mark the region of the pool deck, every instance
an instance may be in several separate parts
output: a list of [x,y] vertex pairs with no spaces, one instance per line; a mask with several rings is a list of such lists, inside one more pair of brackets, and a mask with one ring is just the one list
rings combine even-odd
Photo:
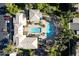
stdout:
[[[46,33],[46,25],[46,21],[45,20],[41,20],[41,21],[43,25],[44,23],[45,27],[40,28],[42,29],[41,34],[44,33]],[[40,35],[40,39],[41,37],[42,39],[46,38],[46,34],[42,35]]]
[[45,27],[42,27],[42,32],[40,33],[45,32],[46,32],[46,22],[45,20],[41,20],[41,21],[43,25],[44,23]]
[[[24,31],[24,33],[27,32],[26,36],[30,35],[28,34],[33,34],[38,35],[39,33],[39,37],[42,39],[47,38],[47,33],[46,35],[47,29],[47,24],[45,23],[49,23],[47,21],[43,19],[42,21],[41,19],[41,21],[44,26],[45,27],[38,25],[40,24],[36,25],[32,22],[32,24],[25,24],[29,26],[25,26]],[[35,33],[29,31],[30,29],[31,28],[35,28],[33,27],[37,28],[41,28],[41,32],[37,33],[39,32]]]

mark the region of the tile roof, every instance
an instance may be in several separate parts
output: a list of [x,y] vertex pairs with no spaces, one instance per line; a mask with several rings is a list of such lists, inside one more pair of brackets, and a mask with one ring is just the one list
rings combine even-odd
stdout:
[[75,30],[79,30],[79,23],[70,23],[70,29]]
[[73,22],[69,23],[69,28],[73,30],[79,30],[79,18],[73,18]]
[[[30,38],[32,37],[28,37],[24,39],[20,42],[19,43],[16,47],[20,48],[29,49],[37,49],[37,38],[34,37]],[[18,41],[17,42],[18,44]]]
[[37,49],[37,37],[29,37],[29,38],[25,36],[27,35],[23,35],[23,31],[24,27],[26,24],[26,18],[22,17],[24,16],[24,13],[17,13],[16,15],[16,19],[15,17],[13,21],[14,23],[14,34],[13,39],[14,37],[14,43],[16,43],[15,47],[16,45],[16,48],[32,49]]

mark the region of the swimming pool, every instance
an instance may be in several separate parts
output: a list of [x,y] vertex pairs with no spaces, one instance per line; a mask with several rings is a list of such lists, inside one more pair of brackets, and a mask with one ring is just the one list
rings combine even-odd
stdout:
[[[47,37],[49,37],[54,36],[56,31],[55,32],[55,28],[54,24],[50,23],[51,22],[46,22],[46,33],[45,33]],[[37,27],[33,27],[35,28],[31,28],[30,27],[29,32],[34,33],[40,33],[41,32],[41,28]],[[42,17],[40,17],[40,20],[42,20]]]
[[41,32],[41,28],[37,27],[33,27],[35,28],[31,28],[30,27],[29,32],[34,33],[40,33]]
[[55,33],[55,28],[54,24],[52,24],[49,22],[47,22],[46,25],[46,33],[47,37],[50,37],[54,35]]

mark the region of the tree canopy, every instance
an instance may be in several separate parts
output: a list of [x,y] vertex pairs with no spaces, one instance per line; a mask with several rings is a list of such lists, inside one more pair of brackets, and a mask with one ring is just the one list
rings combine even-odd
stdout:
[[13,4],[7,4],[6,8],[7,6],[7,11],[12,15],[14,15],[21,10],[17,5]]

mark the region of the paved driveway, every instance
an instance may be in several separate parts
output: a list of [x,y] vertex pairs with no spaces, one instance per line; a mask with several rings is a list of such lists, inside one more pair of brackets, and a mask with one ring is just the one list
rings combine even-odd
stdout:
[[0,7],[6,6],[5,5],[5,3],[0,3]]
[[3,28],[4,30],[6,26],[5,25],[5,21],[3,19],[3,15],[0,15],[0,39],[1,41],[4,37],[5,39],[6,34],[7,33],[3,32]]

